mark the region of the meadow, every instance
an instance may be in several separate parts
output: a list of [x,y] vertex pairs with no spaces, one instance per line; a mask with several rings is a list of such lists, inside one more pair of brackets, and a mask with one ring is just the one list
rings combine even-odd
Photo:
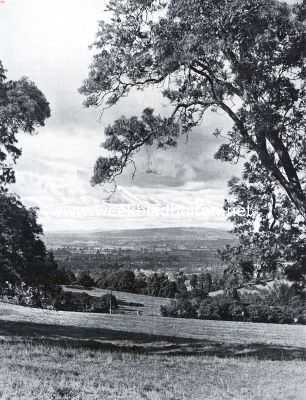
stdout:
[[[94,314],[45,310],[0,303],[0,400],[55,400],[59,399],[72,400],[190,400],[274,400],[304,400],[306,391],[306,326],[301,326],[176,319],[150,315],[151,299],[147,299],[146,314]],[[140,301],[140,297],[122,293],[121,299]]]
[[115,296],[118,301],[119,308],[118,311],[121,314],[140,314],[146,316],[160,316],[160,307],[163,305],[168,303],[170,299],[138,294],[119,291],[105,289],[95,288],[87,289],[83,287],[78,289],[76,286],[62,286],[64,291],[68,292],[77,293],[86,293],[91,296],[98,297],[111,293]]
[[230,400],[294,400],[304,400],[306,391],[305,372],[305,361],[299,360],[261,360],[255,357],[239,358],[221,358],[213,356],[185,356],[153,355],[92,349],[86,346],[72,346],[67,343],[51,344],[41,339],[35,341],[11,339],[1,341],[0,386],[0,399],[5,400],[85,400]]

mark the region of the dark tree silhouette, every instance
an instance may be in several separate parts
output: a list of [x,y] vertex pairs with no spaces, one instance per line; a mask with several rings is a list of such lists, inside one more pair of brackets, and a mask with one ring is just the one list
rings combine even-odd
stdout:
[[49,104],[46,100],[42,92],[37,88],[35,84],[25,77],[17,81],[7,80],[3,66],[0,60],[0,189],[3,190],[6,184],[15,182],[15,175],[13,165],[21,154],[21,150],[17,145],[17,133],[21,131],[31,134],[35,132],[36,127],[44,126],[45,121],[50,115],[50,111]]
[[7,185],[15,181],[14,164],[21,154],[21,149],[17,147],[17,133],[22,131],[30,134],[34,133],[36,127],[44,125],[45,121],[50,115],[49,105],[41,91],[37,88],[35,84],[25,77],[17,81],[7,80],[4,68],[0,60],[0,281],[10,280],[15,281],[22,280],[33,283],[47,282],[50,277],[50,272],[56,270],[56,264],[53,259],[48,256],[44,244],[40,238],[43,229],[37,222],[37,210],[33,208],[27,209],[15,195],[9,194]]

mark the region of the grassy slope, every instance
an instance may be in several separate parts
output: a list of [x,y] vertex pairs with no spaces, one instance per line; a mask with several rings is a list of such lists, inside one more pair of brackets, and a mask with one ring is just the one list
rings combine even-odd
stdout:
[[306,392],[305,374],[306,368],[306,326],[292,326],[185,320],[133,315],[107,315],[48,311],[28,308],[0,303],[0,400],[55,400],[59,399],[74,400],[190,400],[252,400],[304,400]]
[[92,351],[88,349],[14,341],[2,343],[0,349],[0,399],[5,400],[39,400],[55,400],[59,399],[74,400],[211,400],[304,400],[306,392],[305,371],[305,361],[277,361],[259,360],[250,358],[244,359],[205,357],[176,357]]
[[[141,312],[141,315],[152,316],[160,316],[160,306],[168,303],[170,299],[130,293],[117,291],[112,291],[112,294],[118,299],[120,303],[119,308],[119,313],[130,314],[130,313],[135,314],[139,311]],[[95,288],[90,290],[82,289],[78,289],[74,287],[63,286],[64,290],[66,291],[78,293],[83,292],[95,297],[99,297],[110,293],[110,290]],[[143,305],[139,307],[127,304],[132,304]]]
[[0,303],[0,333],[5,331],[5,326],[17,324],[25,327],[34,323],[33,330],[46,327],[45,331],[50,335],[60,329],[68,338],[70,333],[74,332],[74,337],[78,337],[78,329],[82,338],[99,340],[105,338],[112,338],[114,333],[131,336],[139,334],[175,338],[179,340],[188,339],[197,342],[205,342],[223,343],[231,345],[252,346],[256,345],[269,346],[275,346],[306,349],[306,326],[294,325],[259,324],[238,322],[220,321],[211,321],[165,318],[166,317],[153,316],[94,314],[85,313],[42,310]]

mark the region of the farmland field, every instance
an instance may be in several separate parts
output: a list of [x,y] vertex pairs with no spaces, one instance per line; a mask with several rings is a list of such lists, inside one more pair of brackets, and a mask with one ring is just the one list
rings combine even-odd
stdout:
[[140,352],[179,354],[183,353],[196,354],[243,355],[252,354],[262,358],[266,354],[272,354],[276,357],[294,356],[300,354],[303,358],[306,351],[306,326],[252,323],[221,321],[211,321],[167,318],[158,316],[144,316],[129,314],[102,314],[56,311],[43,310],[0,303],[0,335],[9,336],[38,337],[42,336],[50,340],[66,340],[91,342],[97,346],[117,348],[121,350],[133,348]]
[[42,310],[0,303],[0,354],[1,358],[0,373],[0,398],[4,400],[30,399],[49,400],[65,399],[76,400],[116,400],[220,400],[254,400],[289,399],[304,400],[306,391],[305,375],[306,371],[306,326],[294,326],[173,319],[154,316],[93,314]]
[[0,399],[5,400],[136,400],[304,400],[306,391],[305,372],[305,362],[300,360],[286,361],[259,360],[255,358],[238,359],[234,358],[219,358],[212,356],[179,356],[175,357],[94,350],[81,346],[57,345],[45,342],[19,341],[14,338],[2,342],[0,349],[1,362],[0,367]]
[[[171,299],[150,296],[118,291],[113,290],[112,293],[116,298],[119,302],[119,313],[126,314],[139,314],[149,316],[160,316],[160,309],[161,305],[167,304]],[[98,297],[105,295],[110,293],[110,290],[97,288],[93,288],[89,290],[83,289],[79,289],[75,287],[71,286],[63,286],[64,291],[67,291],[77,293],[84,292],[91,296]]]

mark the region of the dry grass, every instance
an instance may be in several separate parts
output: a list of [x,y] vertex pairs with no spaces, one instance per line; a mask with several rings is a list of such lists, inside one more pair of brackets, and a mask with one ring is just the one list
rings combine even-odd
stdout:
[[81,347],[57,346],[20,340],[16,341],[10,339],[1,343],[0,386],[0,399],[5,400],[55,400],[59,399],[74,400],[187,400],[228,400],[274,400],[304,400],[306,396],[306,384],[305,380],[306,364],[302,361],[265,361],[254,358],[241,359],[192,356],[182,357],[130,354],[126,353],[94,351]]
[[105,315],[48,311],[4,304],[0,304],[0,400],[109,400],[257,400],[305,400],[306,396],[306,327],[257,324],[245,324],[210,321],[181,320],[158,317],[142,317],[130,315]]
[[59,335],[58,329],[62,329],[62,335],[81,337],[99,340],[112,337],[112,332],[134,335],[138,334],[177,338],[182,339],[191,339],[197,341],[210,341],[235,345],[251,346],[255,345],[270,346],[295,347],[306,349],[306,326],[235,322],[225,321],[213,321],[178,319],[153,316],[94,314],[71,312],[60,312],[29,308],[0,303],[0,335],[5,326],[1,321],[19,323],[20,327],[29,323],[36,323],[37,327],[45,325],[50,329],[44,329],[46,333]]

